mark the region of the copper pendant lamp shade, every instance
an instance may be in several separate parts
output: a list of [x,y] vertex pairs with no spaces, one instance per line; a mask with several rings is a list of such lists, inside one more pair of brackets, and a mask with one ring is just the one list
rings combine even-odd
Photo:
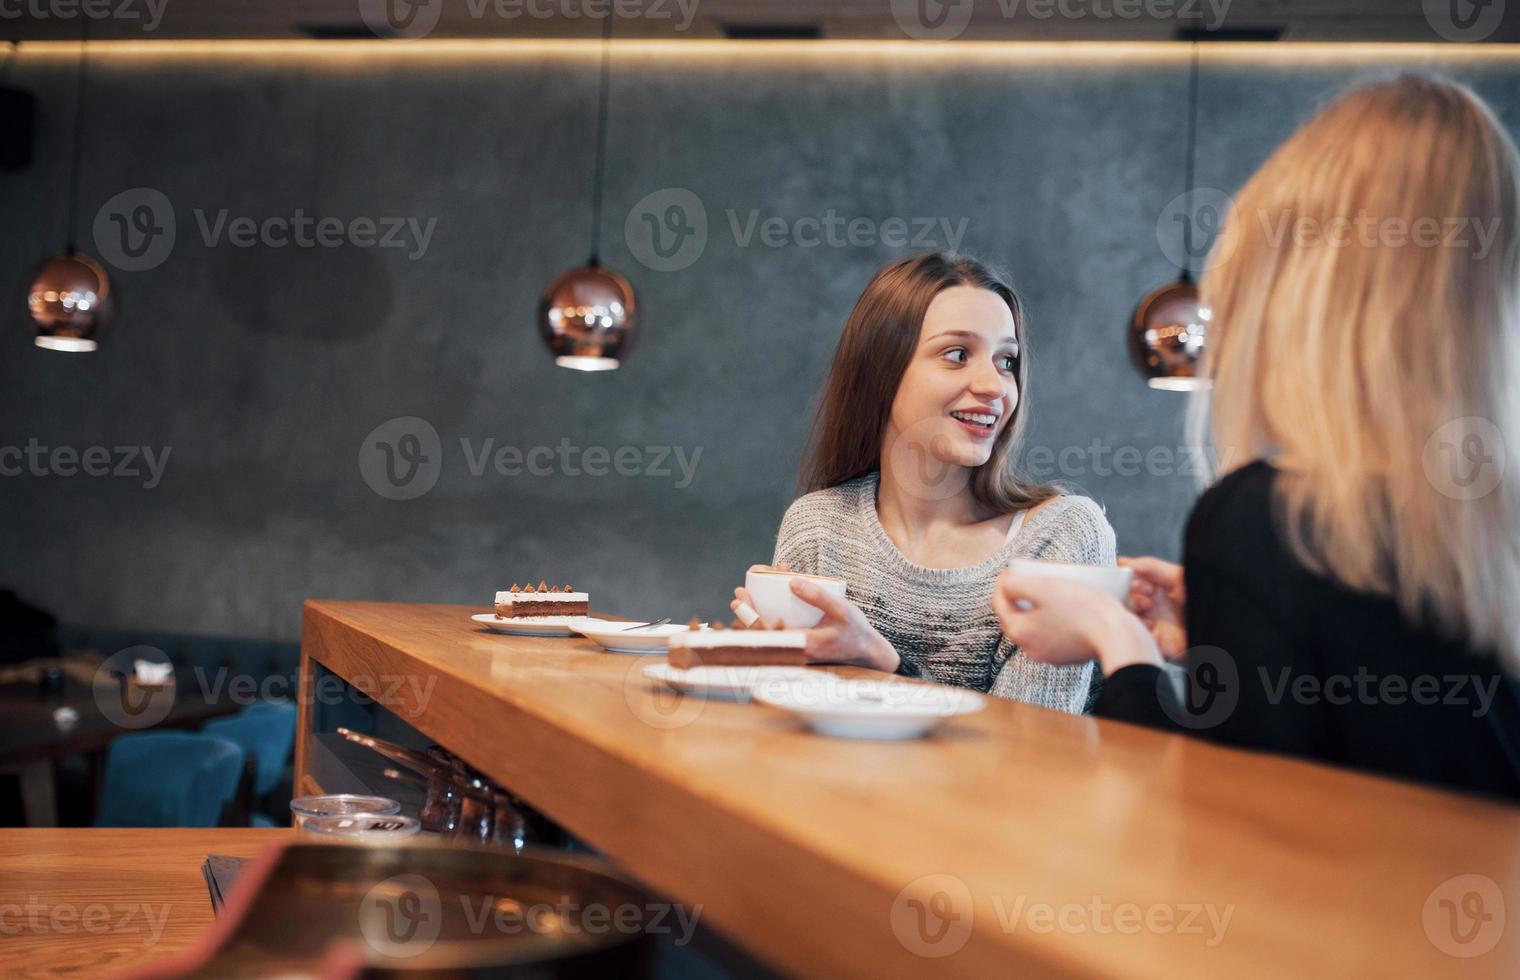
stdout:
[[[98,348],[100,336],[108,328],[114,309],[114,299],[106,271],[100,263],[79,251],[71,239],[62,251],[43,261],[37,269],[28,293],[28,312],[36,328],[34,343],[40,348],[69,352],[91,352]],[[69,178],[69,196],[66,233],[71,235],[76,222],[78,207],[85,82],[85,48],[88,18],[81,18],[81,43],[76,82],[73,140]]]
[[1134,313],[1129,332],[1129,348],[1132,361],[1151,387],[1163,390],[1185,391],[1205,386],[1207,381],[1198,377],[1198,366],[1203,352],[1210,312],[1201,305],[1197,284],[1189,277],[1185,277],[1157,288],[1141,300]]
[[87,352],[97,350],[99,336],[108,326],[113,310],[113,299],[107,274],[98,262],[77,251],[70,250],[45,260],[39,267],[28,294],[28,311],[36,327],[35,346],[58,351]]
[[610,84],[610,44],[614,12],[609,8],[604,15],[602,50],[592,189],[591,257],[586,264],[558,275],[547,287],[538,306],[539,332],[551,351],[557,366],[583,371],[603,371],[617,369],[637,326],[636,301],[632,285],[623,275],[602,266],[598,260],[606,147],[607,116]]
[[[1201,303],[1198,287],[1185,263],[1179,278],[1153,289],[1136,305],[1127,330],[1127,344],[1132,361],[1152,389],[1186,391],[1208,386],[1208,380],[1198,376],[1211,314]],[[1190,73],[1185,182],[1188,193],[1193,192],[1198,97],[1199,47],[1194,41]],[[1183,225],[1185,261],[1193,257],[1193,223],[1190,217]]]
[[565,272],[554,279],[547,288],[540,303],[538,320],[541,334],[559,366],[585,371],[617,369],[636,325],[636,300],[629,281],[615,271],[596,265],[588,265]]

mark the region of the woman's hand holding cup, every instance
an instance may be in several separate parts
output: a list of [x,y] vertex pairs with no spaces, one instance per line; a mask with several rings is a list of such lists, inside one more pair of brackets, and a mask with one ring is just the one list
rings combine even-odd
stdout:
[[[734,589],[735,598],[730,603],[731,609],[743,625],[749,626],[759,618],[759,614],[754,605],[754,600],[746,587],[742,586]],[[760,564],[750,566],[749,572],[759,571],[782,572],[790,571],[787,563],[783,562],[773,566]]]
[[850,601],[804,578],[795,578],[790,581],[791,592],[801,600],[822,610],[822,619],[813,627],[804,631],[807,638],[805,652],[809,661],[857,665],[893,674],[901,664],[900,657],[889,641],[873,627],[861,609]]
[[1186,652],[1188,645],[1185,621],[1186,597],[1183,566],[1152,557],[1122,558],[1118,558],[1119,565],[1134,570],[1127,605],[1142,621],[1151,634],[1162,654],[1169,660],[1179,659]]
[[[842,580],[799,575],[786,581],[788,593],[802,602],[819,610],[821,617],[804,631],[807,637],[805,652],[809,661],[858,665],[891,673],[897,670],[902,662],[895,649],[872,625],[861,610],[844,596],[845,588]],[[761,616],[755,598],[747,587],[735,588],[731,608],[742,624],[748,626]],[[786,563],[774,565],[752,565],[748,571],[747,582],[752,580],[754,573],[787,573],[791,571]],[[766,582],[768,602],[762,604],[773,606],[785,594]],[[779,619],[789,627],[797,628],[786,622],[786,614],[775,615],[774,611],[766,620],[773,622]]]
[[1124,607],[1116,593],[1075,577],[1030,570],[1015,563],[999,577],[990,600],[1004,635],[1032,661],[1056,665],[1073,665],[1098,658],[1105,676],[1132,664],[1160,664],[1162,659],[1154,641],[1139,618]]

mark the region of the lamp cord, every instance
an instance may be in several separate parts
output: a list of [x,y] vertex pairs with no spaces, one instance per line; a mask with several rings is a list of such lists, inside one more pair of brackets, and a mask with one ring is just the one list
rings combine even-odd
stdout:
[[[1185,193],[1190,196],[1194,190],[1200,49],[1199,41],[1194,40],[1192,47],[1192,53],[1189,88],[1189,103],[1186,144],[1187,152],[1185,171]],[[1181,271],[1181,278],[1185,281],[1191,280],[1190,264],[1193,256],[1193,222],[1191,214],[1183,226],[1184,242],[1184,265]]]
[[599,97],[596,131],[591,239],[592,245],[588,266],[595,267],[599,265],[603,189],[605,166],[606,138],[610,84],[610,45],[615,15],[610,5],[604,18],[602,42]]
[[88,18],[81,16],[81,35],[76,84],[76,99],[66,232],[65,253],[75,253],[75,226],[78,212],[79,196],[79,179],[81,159],[86,69],[86,47]]

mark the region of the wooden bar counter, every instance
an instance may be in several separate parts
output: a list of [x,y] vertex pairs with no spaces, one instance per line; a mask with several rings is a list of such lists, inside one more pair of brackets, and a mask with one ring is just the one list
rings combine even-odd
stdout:
[[321,697],[318,664],[373,696],[381,706],[526,799],[661,894],[699,908],[702,921],[779,971],[806,976],[1117,976],[1142,978],[1284,976],[1514,976],[1520,968],[1520,808],[1003,701],[948,725],[930,739],[905,743],[849,741],[812,735],[770,708],[675,697],[644,679],[641,668],[657,659],[606,654],[586,639],[528,639],[491,634],[470,621],[472,607],[311,600],[304,612],[298,789],[322,789],[310,775],[312,697]]
[[210,853],[252,858],[266,843],[291,839],[290,829],[249,829],[48,828],[0,830],[0,976],[8,978],[105,977],[188,948],[213,922],[213,908],[200,867]]

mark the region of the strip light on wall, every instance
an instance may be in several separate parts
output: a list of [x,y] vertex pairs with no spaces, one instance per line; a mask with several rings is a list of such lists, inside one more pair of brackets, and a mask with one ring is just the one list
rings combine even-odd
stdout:
[[[837,40],[763,41],[708,39],[626,39],[609,42],[619,59],[652,59],[667,63],[736,59],[745,63],[874,61],[962,67],[1016,67],[1026,63],[1078,67],[1088,64],[1134,61],[1170,64],[1188,59],[1191,48],[1186,41],[959,41],[940,43],[904,40]],[[226,39],[99,40],[91,42],[92,57],[154,60],[172,58],[289,58],[365,62],[381,57],[399,60],[426,60],[439,57],[486,58],[599,57],[602,42],[590,39],[430,38],[406,43],[383,40],[325,40],[295,39]],[[1210,52],[1215,63],[1301,64],[1382,61],[1482,62],[1520,60],[1520,44],[1472,44],[1405,42],[1242,42],[1216,45]],[[28,57],[76,58],[80,44],[69,41],[27,41],[23,47]]]

